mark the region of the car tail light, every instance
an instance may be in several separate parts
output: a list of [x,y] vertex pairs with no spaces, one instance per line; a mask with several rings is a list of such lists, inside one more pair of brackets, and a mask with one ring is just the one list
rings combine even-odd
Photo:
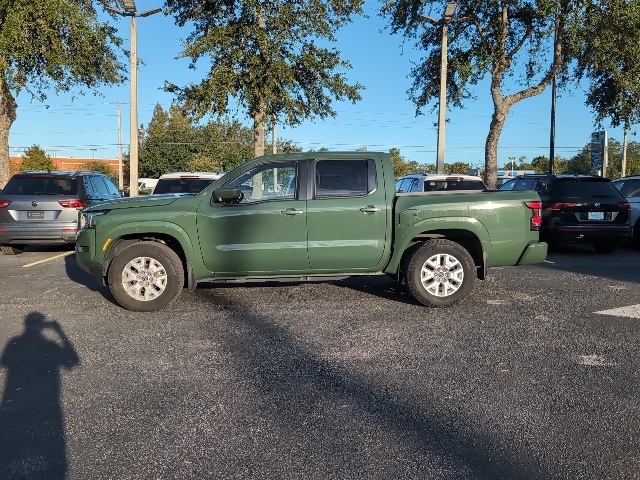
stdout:
[[545,209],[548,210],[562,210],[567,208],[574,207],[579,204],[573,202],[557,202],[550,205]]
[[181,175],[180,178],[183,179],[198,179],[201,178],[197,175]]
[[[630,209],[630,204],[627,202],[619,202],[618,205],[620,211],[629,211]],[[1,203],[3,201],[0,201],[0,207],[2,206]]]
[[532,216],[530,222],[530,231],[538,231],[541,229],[542,219],[541,213],[542,211],[542,201],[530,201],[525,203],[525,205],[532,210]]
[[10,200],[0,200],[0,208],[5,208],[11,204],[13,202]]
[[89,204],[85,201],[74,199],[65,200],[67,199],[63,200],[59,200],[58,203],[62,206],[66,208],[71,208],[82,209],[84,208]]

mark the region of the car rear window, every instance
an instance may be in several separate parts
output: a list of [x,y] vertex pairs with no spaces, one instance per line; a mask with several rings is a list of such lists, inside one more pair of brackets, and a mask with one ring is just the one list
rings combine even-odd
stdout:
[[153,191],[153,194],[178,193],[198,193],[211,184],[215,180],[211,179],[191,178],[172,178],[167,179],[160,179]]
[[439,180],[433,181],[425,180],[424,191],[445,191],[468,190],[484,190],[486,187],[483,182],[471,180],[453,180],[441,181]]
[[576,197],[580,198],[591,197],[614,197],[623,199],[622,195],[609,180],[594,178],[577,178],[575,179],[557,179],[554,188],[554,192],[557,197]]
[[5,195],[77,195],[77,178],[61,178],[53,176],[46,176],[23,177],[12,177],[6,185],[2,193]]

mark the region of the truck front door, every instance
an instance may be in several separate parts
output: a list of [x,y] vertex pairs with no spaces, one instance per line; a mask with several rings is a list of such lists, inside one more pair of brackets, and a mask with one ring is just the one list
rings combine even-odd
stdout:
[[198,209],[197,227],[204,265],[218,276],[266,275],[307,273],[309,268],[307,251],[306,200],[298,200],[299,194],[296,187],[303,156],[299,158],[292,157],[292,161],[274,161],[248,165],[246,170],[225,182],[226,186],[240,188],[244,194],[242,201],[236,204],[226,204],[204,201]]
[[391,230],[390,224],[392,199],[386,198],[380,161],[373,158],[341,159],[336,157],[326,158],[320,157],[314,160],[309,159],[309,168],[314,177],[311,195],[307,202],[308,218],[308,246],[311,272],[319,273],[342,272],[375,269],[386,260],[391,239],[386,237]]

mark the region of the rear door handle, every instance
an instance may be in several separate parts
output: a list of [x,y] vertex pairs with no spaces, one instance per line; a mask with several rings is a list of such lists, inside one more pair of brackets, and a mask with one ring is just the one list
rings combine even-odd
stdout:
[[366,214],[374,213],[382,211],[382,209],[374,206],[372,205],[367,205],[366,207],[360,208],[360,211]]
[[299,210],[292,208],[289,209],[281,211],[281,214],[288,216],[292,216],[304,214],[304,212],[303,210]]

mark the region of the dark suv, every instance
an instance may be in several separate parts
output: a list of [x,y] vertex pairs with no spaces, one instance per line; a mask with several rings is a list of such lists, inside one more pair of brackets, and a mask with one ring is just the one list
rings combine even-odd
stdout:
[[543,202],[541,238],[552,246],[562,243],[574,243],[591,244],[596,251],[602,253],[611,253],[630,237],[630,205],[609,179],[591,175],[567,175],[530,174],[516,177],[500,186],[499,190],[536,190]]
[[0,251],[7,256],[21,253],[26,245],[32,244],[49,245],[75,243],[78,221],[78,211],[94,203],[121,197],[121,193],[109,177],[99,172],[91,171],[23,171],[12,176],[0,194]]

